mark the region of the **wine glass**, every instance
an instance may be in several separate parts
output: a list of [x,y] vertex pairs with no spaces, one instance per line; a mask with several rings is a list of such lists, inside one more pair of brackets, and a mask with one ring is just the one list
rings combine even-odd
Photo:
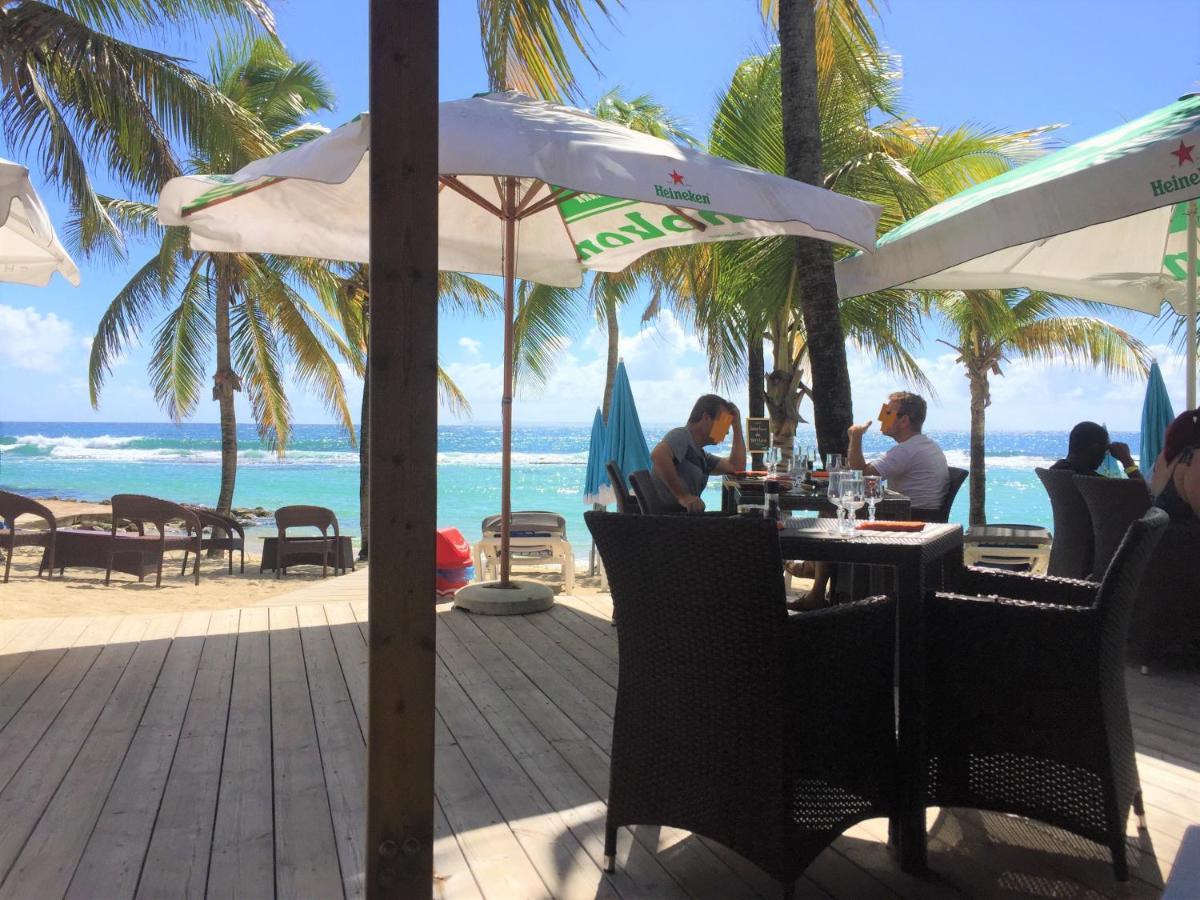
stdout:
[[839,532],[841,529],[841,524],[845,511],[841,505],[842,493],[842,482],[844,473],[841,471],[831,471],[828,477],[828,482],[827,493],[829,501],[834,505],[837,513],[838,526]]
[[859,470],[844,472],[841,481],[841,506],[848,512],[848,520],[845,524],[845,528],[848,533],[853,534],[855,527],[855,521],[856,511],[865,505],[863,476]]
[[882,477],[875,475],[864,476],[863,495],[868,506],[869,516],[869,521],[873,522],[876,521],[876,505],[883,497],[883,486]]
[[779,462],[781,458],[781,451],[779,447],[772,442],[764,452],[764,459],[768,473],[775,473]]
[[845,467],[842,454],[831,453],[825,455],[825,469],[831,472],[843,470]]

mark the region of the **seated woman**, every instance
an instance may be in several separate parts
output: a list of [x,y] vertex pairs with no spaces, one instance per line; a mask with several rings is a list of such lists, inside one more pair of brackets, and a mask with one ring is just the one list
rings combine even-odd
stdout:
[[1200,525],[1200,408],[1182,413],[1169,426],[1165,434],[1163,450],[1155,464],[1150,490],[1155,497],[1155,505],[1167,512],[1173,522]]

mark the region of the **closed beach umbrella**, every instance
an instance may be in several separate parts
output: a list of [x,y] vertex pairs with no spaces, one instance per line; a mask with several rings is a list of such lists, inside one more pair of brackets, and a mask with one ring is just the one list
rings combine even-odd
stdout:
[[80,277],[77,267],[59,241],[43,205],[31,184],[27,167],[0,158],[0,281],[45,287],[54,273],[58,272],[73,285],[78,286]]
[[606,459],[615,461],[626,480],[628,489],[628,477],[631,472],[652,468],[646,440],[643,432],[626,369],[622,360],[618,365],[614,381],[607,430]]
[[1140,464],[1147,478],[1151,476],[1152,468],[1161,453],[1166,429],[1174,419],[1172,404],[1158,365],[1156,361],[1151,365],[1141,419],[1141,435]]
[[1188,355],[1187,404],[1195,407],[1196,367],[1196,200],[1200,195],[1200,95],[1191,94],[1166,107],[978,184],[926,210],[882,237],[875,253],[850,257],[837,264],[839,292],[844,298],[895,286],[934,289],[1031,289],[1102,302],[1157,315],[1164,299],[1186,318]]
[[584,487],[584,504],[606,506],[614,501],[614,495],[605,470],[607,446],[607,431],[600,408],[596,410],[590,437]]
[[[504,372],[502,390],[501,585],[509,584],[513,284],[516,278],[557,286],[579,286],[586,270],[618,271],[654,248],[791,233],[873,249],[878,206],[711,156],[598,119],[587,113],[507,92],[441,103],[439,114],[439,265],[441,269],[503,276],[505,301]],[[250,165],[230,176],[172,178],[159,197],[159,219],[163,224],[189,226],[193,248],[209,251],[256,252],[368,261],[369,116],[364,115],[320,138]]]

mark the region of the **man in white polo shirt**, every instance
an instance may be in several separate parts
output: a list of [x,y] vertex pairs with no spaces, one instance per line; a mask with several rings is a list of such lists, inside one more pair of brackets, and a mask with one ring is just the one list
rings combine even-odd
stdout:
[[[873,423],[853,424],[848,428],[849,446],[847,468],[886,479],[890,488],[909,497],[913,508],[919,510],[935,510],[940,507],[949,484],[948,466],[941,448],[921,431],[926,417],[927,405],[923,398],[910,392],[900,391],[891,394],[879,414],[882,433],[897,442],[882,458],[870,463],[865,462],[862,450],[863,436]],[[823,607],[827,602],[826,595],[830,566],[817,562],[813,588],[807,595],[788,603],[790,609],[807,610]]]
[[863,436],[873,422],[851,425],[848,430],[849,441],[848,468],[862,470],[864,475],[877,475],[887,480],[889,488],[909,497],[913,508],[919,510],[936,510],[942,505],[949,482],[948,464],[941,448],[921,431],[928,411],[926,402],[921,396],[901,390],[891,394],[880,412],[881,432],[897,442],[883,457],[871,463],[865,461],[862,450]]

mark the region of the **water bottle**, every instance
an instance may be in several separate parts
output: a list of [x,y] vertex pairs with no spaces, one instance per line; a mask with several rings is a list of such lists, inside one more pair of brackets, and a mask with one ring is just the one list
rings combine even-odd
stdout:
[[781,500],[781,485],[779,481],[774,479],[768,479],[764,485],[766,508],[765,517],[775,521],[780,521],[782,517]]

